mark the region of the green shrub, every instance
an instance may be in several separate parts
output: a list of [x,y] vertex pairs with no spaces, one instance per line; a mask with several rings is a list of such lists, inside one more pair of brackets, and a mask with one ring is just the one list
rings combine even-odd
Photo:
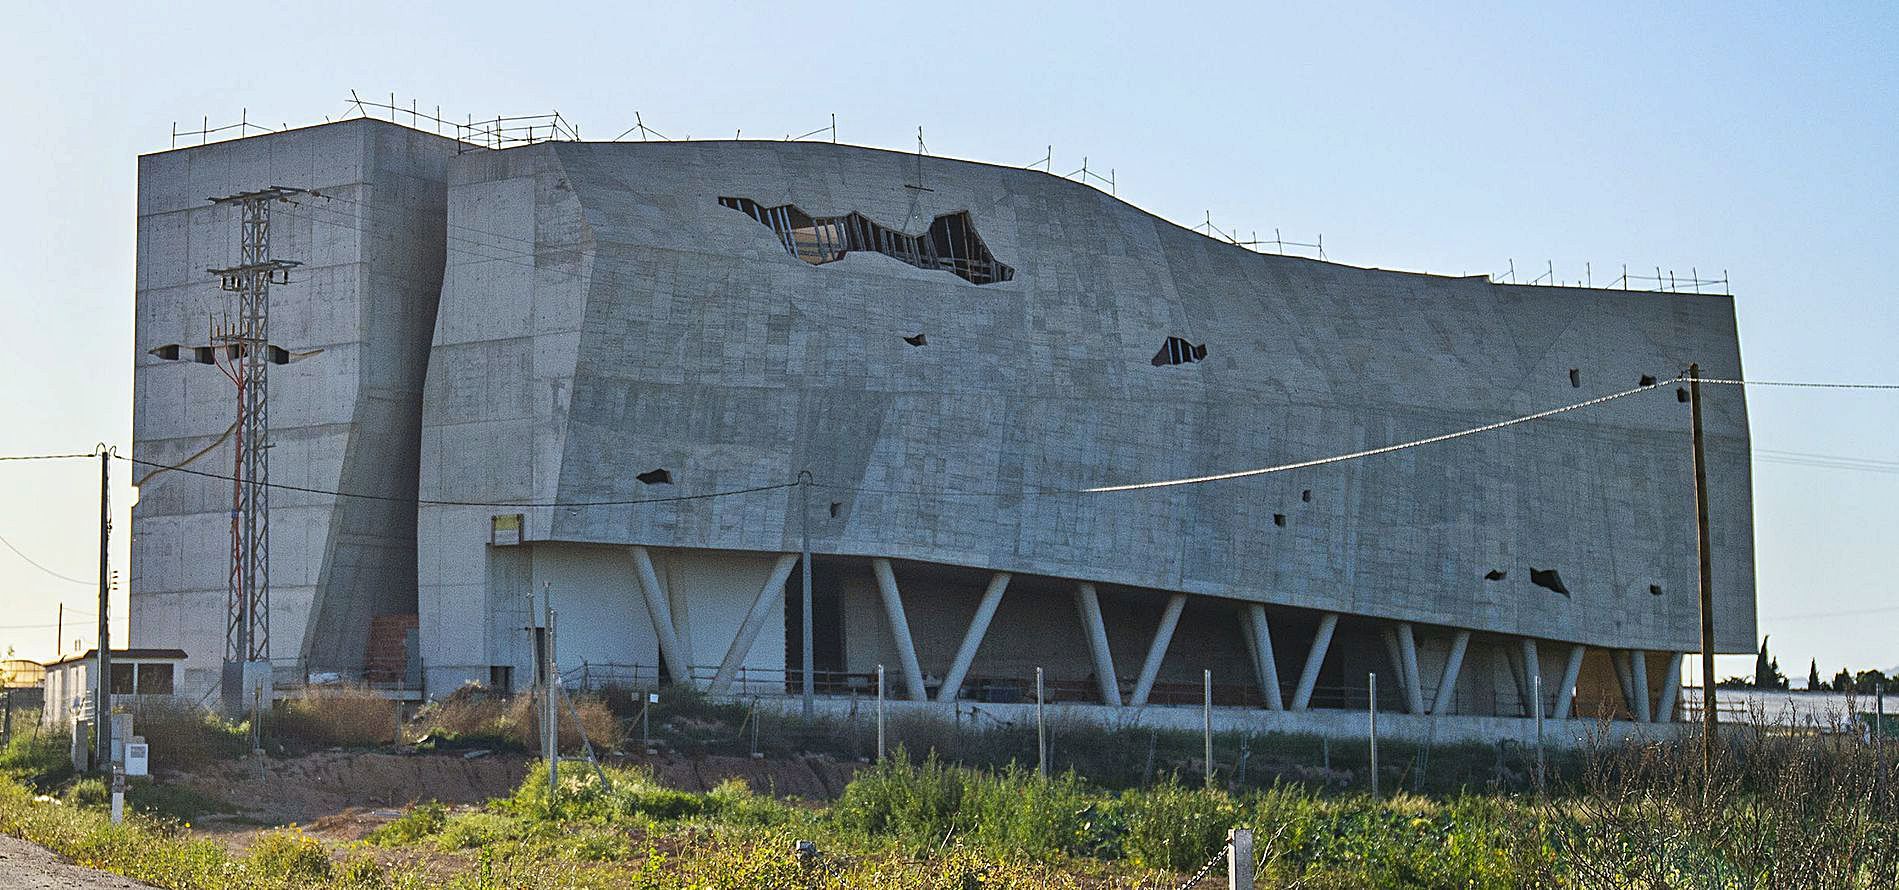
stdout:
[[249,753],[249,724],[229,722],[209,711],[188,704],[153,702],[142,707],[134,721],[135,732],[145,738],[150,747],[154,763],[181,769],[189,769],[219,761],[239,758]]
[[437,802],[425,802],[411,808],[408,812],[370,832],[365,839],[371,843],[382,846],[399,846],[412,844],[439,833],[447,822],[447,807]]
[[1224,844],[1226,831],[1235,825],[1237,808],[1232,798],[1221,791],[1182,787],[1176,776],[1169,775],[1162,783],[1145,790],[1124,792],[1115,802],[1126,827],[1123,850],[1127,858],[1136,865],[1182,871],[1195,869]]
[[0,776],[24,782],[43,788],[56,786],[73,775],[70,754],[71,739],[69,733],[29,732],[24,730],[24,715],[16,714],[16,731],[5,747],[0,749]]
[[965,771],[946,765],[933,752],[920,764],[912,764],[901,746],[881,764],[856,774],[832,809],[837,823],[872,836],[890,836],[918,845],[935,845],[954,830],[963,799]]
[[286,885],[300,883],[327,881],[332,871],[332,860],[322,843],[294,827],[264,834],[254,841],[246,856],[246,861],[253,875],[282,881]]
[[483,847],[505,840],[516,839],[525,834],[525,826],[519,818],[503,814],[483,811],[471,811],[450,816],[435,837],[435,845],[442,850],[453,850]]

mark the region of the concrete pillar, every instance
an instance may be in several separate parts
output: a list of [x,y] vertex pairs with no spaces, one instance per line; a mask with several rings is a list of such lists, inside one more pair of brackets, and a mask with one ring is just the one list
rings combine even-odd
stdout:
[[1653,716],[1654,721],[1660,723],[1673,722],[1675,706],[1679,698],[1683,653],[1675,652],[1670,657],[1659,702]]
[[1430,714],[1442,714],[1454,712],[1455,688],[1471,635],[1469,630],[1457,630],[1454,635],[1437,693],[1431,704]]
[[1162,664],[1186,601],[1186,594],[1173,594],[1169,599],[1163,611],[1129,702],[1130,706],[1139,707],[1145,705]]
[[1632,701],[1635,722],[1643,723],[1651,722],[1651,703],[1647,672],[1647,653],[1642,650],[1632,650],[1630,654],[1631,676],[1631,686],[1634,693]]
[[1612,650],[1611,658],[1624,699],[1625,707],[1630,714],[1634,715],[1634,695],[1632,687],[1630,662],[1627,650]]
[[1404,678],[1407,706],[1409,713],[1421,715],[1425,713],[1425,708],[1413,626],[1407,622],[1400,622],[1397,626],[1396,633]]
[[1321,619],[1300,676],[1291,708],[1296,711],[1307,710],[1320,671],[1339,618],[1338,613],[1326,613]]
[[1542,711],[1542,704],[1536,700],[1537,688],[1540,684],[1537,678],[1540,674],[1540,660],[1538,652],[1537,642],[1534,638],[1524,637],[1521,641],[1523,667],[1523,699],[1525,703],[1525,717],[1532,717]]
[[784,595],[786,582],[798,559],[797,554],[784,554],[778,559],[731,643],[710,686],[711,693],[722,693],[728,689],[752,647],[758,634],[774,617],[783,618],[778,609]]
[[690,686],[695,685],[691,676],[689,660],[676,633],[667,592],[660,584],[649,551],[644,546],[634,546],[632,550],[639,582],[648,608],[649,616],[659,642],[661,656],[674,683]]
[[1011,573],[999,572],[994,574],[981,600],[936,697],[939,702],[954,702],[956,698],[1011,578]]
[[1103,703],[1117,708],[1122,704],[1118,688],[1118,683],[1095,587],[1091,583],[1082,582],[1077,585],[1075,598],[1083,629],[1088,641],[1098,685]]
[[885,611],[886,617],[904,676],[908,698],[913,701],[927,701],[925,686],[892,567],[887,558],[873,558],[872,563]]
[[1575,644],[1570,648],[1561,684],[1558,688],[1557,696],[1551,719],[1560,720],[1569,719],[1573,706],[1576,686],[1580,678],[1580,674],[1585,654],[1585,647],[1581,644]]
[[1267,616],[1262,604],[1252,603],[1245,606],[1245,618],[1248,626],[1252,628],[1251,634],[1255,660],[1259,666],[1258,674],[1267,706],[1273,710],[1285,710],[1282,697]]

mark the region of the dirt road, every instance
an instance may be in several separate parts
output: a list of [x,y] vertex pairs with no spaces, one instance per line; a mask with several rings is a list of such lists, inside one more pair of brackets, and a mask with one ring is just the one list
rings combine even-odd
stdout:
[[106,873],[73,865],[47,849],[16,838],[0,836],[0,885],[13,890],[152,890],[151,886]]

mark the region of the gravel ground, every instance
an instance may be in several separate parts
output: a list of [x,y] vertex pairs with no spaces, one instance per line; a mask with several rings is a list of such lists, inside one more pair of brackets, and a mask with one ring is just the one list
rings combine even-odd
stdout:
[[0,886],[13,890],[132,890],[151,890],[151,886],[106,873],[73,865],[54,853],[40,846],[16,838],[0,836]]

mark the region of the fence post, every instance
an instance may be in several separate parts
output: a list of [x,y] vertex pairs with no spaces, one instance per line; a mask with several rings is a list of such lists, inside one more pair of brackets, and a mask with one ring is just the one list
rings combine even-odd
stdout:
[[1884,742],[1885,734],[1885,714],[1883,704],[1883,682],[1875,682],[1875,742],[1877,769],[1876,796],[1883,802],[1886,798],[1888,780]]
[[876,762],[881,764],[884,759],[886,747],[885,702],[885,666],[879,663],[876,668],[876,730],[877,734],[876,751]]
[[1368,700],[1370,767],[1370,791],[1373,797],[1378,796],[1377,711],[1377,676],[1375,672],[1369,674],[1368,681],[1369,685]]
[[1038,773],[1043,779],[1048,776],[1047,750],[1044,714],[1044,701],[1045,697],[1043,668],[1037,667],[1035,671],[1036,706],[1035,710],[1038,753]]
[[1203,729],[1205,768],[1205,786],[1212,789],[1214,782],[1214,774],[1211,712],[1212,708],[1212,686],[1210,669],[1203,669]]
[[[1532,676],[1532,687],[1536,740],[1536,780],[1538,793],[1542,794],[1545,789],[1544,720],[1541,687],[1540,662]],[[1638,652],[1637,657],[1646,657],[1645,653]],[[1646,687],[1639,694],[1646,695]]]
[[1229,829],[1227,840],[1227,858],[1228,886],[1229,890],[1251,890],[1255,887],[1253,851],[1253,830],[1245,828]]

